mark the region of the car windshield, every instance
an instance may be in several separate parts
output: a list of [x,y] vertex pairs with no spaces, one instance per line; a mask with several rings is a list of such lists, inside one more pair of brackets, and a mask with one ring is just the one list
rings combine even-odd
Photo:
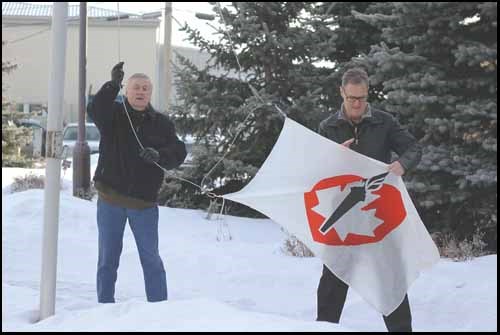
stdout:
[[[97,127],[93,126],[91,127],[87,126],[86,129],[86,140],[89,141],[99,141],[100,139],[100,135],[98,130]],[[75,141],[77,140],[78,132],[78,127],[74,126],[76,127],[67,127],[64,133],[64,140]]]

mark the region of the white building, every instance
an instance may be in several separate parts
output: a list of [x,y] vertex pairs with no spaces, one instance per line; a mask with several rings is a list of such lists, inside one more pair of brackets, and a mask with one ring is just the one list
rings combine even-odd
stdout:
[[[52,5],[43,5],[26,3],[2,2],[2,41],[7,42],[2,49],[2,59],[18,65],[16,69],[7,75],[3,75],[2,82],[7,89],[4,95],[8,100],[17,104],[18,108],[26,112],[46,108],[48,100],[51,34]],[[158,82],[160,34],[160,19],[146,19],[136,15],[131,15],[126,19],[110,21],[106,18],[116,16],[118,12],[88,6],[87,57],[87,85],[86,92],[93,94],[110,78],[110,73],[113,66],[120,61],[124,61],[125,78],[136,72],[145,73],[151,77],[156,88]],[[79,58],[79,5],[69,6],[66,57],[66,70],[64,94],[64,123],[76,122],[78,118],[78,80]],[[188,58],[197,66],[203,67],[209,56],[191,48],[173,46],[172,61],[176,62],[175,52],[179,53]],[[152,102],[153,106],[157,106],[159,92],[154,91]],[[175,101],[175,88],[173,86],[171,100]]]

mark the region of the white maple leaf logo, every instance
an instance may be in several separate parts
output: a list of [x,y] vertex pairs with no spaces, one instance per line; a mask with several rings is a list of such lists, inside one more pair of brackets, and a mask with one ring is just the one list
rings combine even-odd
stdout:
[[[384,221],[374,216],[376,209],[366,210],[360,210],[365,206],[380,197],[374,194],[367,190],[364,201],[358,202],[336,221],[334,225],[330,226],[324,233],[325,234],[334,227],[340,238],[344,241],[349,233],[359,234],[358,235],[374,236],[374,230]],[[317,196],[319,201],[318,205],[311,209],[327,219],[331,217],[334,212],[349,195],[351,192],[351,188],[365,184],[361,181],[347,185],[341,192],[341,187],[334,187],[316,191]]]

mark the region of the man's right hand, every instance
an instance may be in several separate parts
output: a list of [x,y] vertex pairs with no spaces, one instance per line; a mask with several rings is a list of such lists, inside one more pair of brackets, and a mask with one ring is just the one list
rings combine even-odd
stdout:
[[121,84],[123,80],[124,76],[124,73],[123,68],[124,62],[120,62],[114,66],[111,72],[111,80],[119,86],[117,87],[122,87]]

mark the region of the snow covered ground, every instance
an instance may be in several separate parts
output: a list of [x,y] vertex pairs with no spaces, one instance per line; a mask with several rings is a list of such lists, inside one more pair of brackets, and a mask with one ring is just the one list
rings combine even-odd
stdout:
[[[60,205],[56,315],[36,323],[38,317],[44,196],[43,190],[31,190],[10,194],[10,186],[14,177],[27,174],[28,169],[2,168],[2,331],[386,331],[381,316],[357,295],[352,289],[349,293],[340,325],[314,321],[316,316],[316,291],[322,268],[321,260],[314,258],[302,258],[287,256],[281,249],[287,236],[275,222],[265,219],[252,219],[214,215],[210,221],[202,211],[160,207],[160,251],[167,273],[169,300],[157,303],[146,303],[142,271],[134,240],[129,227],[126,228],[116,290],[117,304],[97,304],[95,288],[97,252],[96,203],[71,197],[71,168],[65,173]],[[455,262],[445,259],[419,277],[409,291],[414,331],[497,331],[497,255],[491,255],[464,262]],[[45,169],[33,169],[33,173],[44,175]],[[94,169],[96,161],[94,154],[91,162]]]

